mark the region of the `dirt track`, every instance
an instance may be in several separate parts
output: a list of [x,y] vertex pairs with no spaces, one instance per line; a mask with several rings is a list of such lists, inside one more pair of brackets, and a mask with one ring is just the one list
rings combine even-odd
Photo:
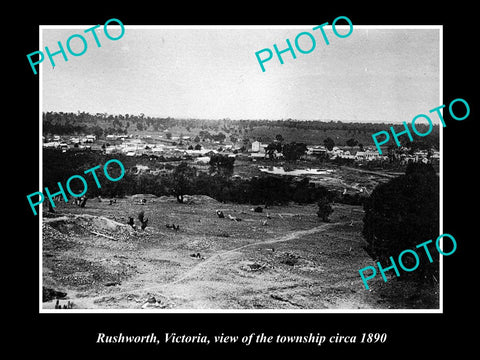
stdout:
[[[149,292],[161,293],[162,297],[168,297],[164,293],[168,293],[168,289],[195,276],[200,276],[208,272],[209,267],[222,265],[226,266],[230,263],[234,262],[234,259],[239,256],[239,252],[245,248],[272,244],[299,239],[303,236],[309,234],[313,234],[324,230],[328,227],[328,223],[311,229],[302,231],[296,231],[280,237],[263,241],[258,243],[253,243],[240,246],[214,255],[200,262],[185,273],[180,275],[177,279],[163,284],[157,284],[140,288],[136,288],[132,290],[125,290],[114,293],[108,295],[109,298],[114,297],[120,297],[127,294],[135,294]],[[75,298],[74,301],[80,308],[93,308],[97,307],[96,302],[105,298],[103,295],[94,297],[85,297]]]

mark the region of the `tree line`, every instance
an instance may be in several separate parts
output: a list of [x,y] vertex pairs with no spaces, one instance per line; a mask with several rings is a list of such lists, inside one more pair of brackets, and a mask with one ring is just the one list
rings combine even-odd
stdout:
[[[329,202],[335,201],[353,204],[362,204],[364,198],[359,196],[343,196],[339,193],[327,190],[324,186],[317,186],[305,178],[300,181],[296,181],[290,177],[275,175],[264,175],[247,179],[232,177],[235,159],[221,154],[216,154],[211,157],[207,171],[201,171],[194,166],[186,162],[164,163],[159,159],[146,157],[133,159],[122,154],[109,155],[94,151],[74,151],[63,153],[54,149],[44,149],[43,158],[43,177],[44,185],[53,191],[58,187],[57,182],[65,182],[71,175],[82,174],[85,170],[114,158],[119,160],[125,165],[125,174],[121,181],[111,182],[102,178],[103,174],[99,173],[98,177],[103,187],[98,188],[91,177],[85,177],[88,187],[88,197],[102,197],[106,198],[121,197],[142,193],[152,194],[158,196],[175,196],[179,203],[184,202],[185,195],[207,195],[221,202],[271,206],[276,205],[283,205],[293,202],[301,204],[317,203],[320,199],[325,199]],[[162,168],[166,170],[158,174],[137,172],[136,165],[142,163],[152,168]],[[71,184],[72,191],[78,193],[82,191],[83,184],[79,181]]]
[[[142,129],[149,128],[153,130],[163,130],[174,127],[182,127],[190,131],[190,129],[197,128],[204,130],[222,131],[226,133],[231,133],[240,129],[242,133],[246,130],[247,133],[261,127],[294,129],[311,131],[312,130],[332,131],[339,130],[343,131],[352,136],[356,134],[364,133],[371,134],[378,131],[383,130],[387,127],[388,119],[386,123],[334,121],[335,120],[308,120],[284,119],[246,119],[232,120],[227,118],[221,119],[198,119],[194,118],[184,119],[169,117],[155,117],[147,116],[142,113],[138,115],[134,114],[113,114],[101,113],[91,114],[87,112],[50,112],[43,112],[43,121],[52,124],[70,124],[76,126],[83,124],[95,124],[100,123],[109,124],[114,129],[123,128],[123,130],[128,129],[133,124],[136,128],[138,123]],[[438,125],[434,125],[432,132],[428,137],[436,137],[439,133]],[[420,132],[426,129],[426,124],[417,124]],[[395,125],[394,128],[401,129],[402,125]]]

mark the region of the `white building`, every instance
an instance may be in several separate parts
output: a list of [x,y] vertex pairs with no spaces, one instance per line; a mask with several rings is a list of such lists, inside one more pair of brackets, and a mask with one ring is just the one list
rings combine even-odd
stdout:
[[197,163],[203,164],[207,164],[209,163],[211,158],[208,156],[202,156],[204,157],[200,157],[196,158],[194,162]]
[[254,141],[252,144],[252,148],[251,151],[255,153],[262,152],[264,152],[264,149],[268,146],[265,144],[263,144],[258,141]]
[[326,154],[327,150],[324,146],[314,146],[316,147],[308,148],[307,153],[307,154],[312,155],[322,155]]
[[48,148],[58,148],[60,146],[60,142],[56,141],[52,142],[47,142],[43,143],[43,147]]
[[108,154],[112,154],[117,152],[121,149],[114,146],[107,146],[105,149],[105,153]]
[[383,159],[386,157],[380,155],[377,151],[365,150],[367,151],[358,151],[355,156],[355,159],[358,160],[364,160],[369,161]]
[[347,150],[342,153],[344,154],[340,154],[339,157],[346,159],[355,159],[355,156],[354,155],[350,153],[351,152]]
[[86,135],[84,139],[84,142],[87,143],[92,143],[96,140],[96,136],[94,135]]

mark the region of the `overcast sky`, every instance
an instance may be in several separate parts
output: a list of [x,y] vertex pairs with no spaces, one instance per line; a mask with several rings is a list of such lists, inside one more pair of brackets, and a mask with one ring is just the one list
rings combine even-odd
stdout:
[[[89,44],[86,53],[77,57],[67,54],[69,61],[65,62],[60,54],[54,57],[57,66],[53,70],[47,57],[41,67],[42,111],[52,111],[121,114],[144,114],[148,116],[204,118],[257,119],[279,119],[408,122],[418,113],[424,113],[440,104],[440,30],[428,28],[412,29],[393,29],[356,27],[348,38],[337,38],[329,27],[325,28],[330,45],[324,44],[319,30],[311,31],[314,24],[305,27],[209,28],[196,27],[188,28],[170,27],[158,28],[126,27],[124,36],[116,41],[109,40],[103,33],[103,25],[96,30],[102,47],[97,47],[91,34],[84,34]],[[262,73],[254,52],[277,44],[280,49],[286,47],[286,37],[293,43],[296,35],[302,31],[310,31],[316,40],[316,48],[309,55],[297,52],[297,60],[288,53],[283,54],[285,63],[281,65],[275,57],[264,64],[266,71]],[[64,44],[70,35],[81,33],[92,25],[79,28],[43,28],[41,49],[47,45],[52,52],[58,50],[58,40]],[[71,42],[74,51],[81,51],[80,39]],[[108,26],[113,37],[118,35],[112,24]],[[310,46],[305,39],[305,49]]]

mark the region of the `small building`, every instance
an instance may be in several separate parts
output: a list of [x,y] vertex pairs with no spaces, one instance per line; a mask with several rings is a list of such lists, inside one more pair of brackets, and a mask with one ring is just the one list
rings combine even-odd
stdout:
[[340,154],[339,157],[345,159],[355,159],[355,156],[354,155],[350,153],[351,152],[347,150],[342,153],[344,154]]
[[207,164],[209,163],[211,158],[208,156],[203,156],[201,157],[197,157],[194,162],[197,163],[203,164]]
[[312,148],[310,148],[308,149],[307,154],[312,155],[324,155],[327,153],[327,149],[323,146],[316,146]]
[[87,143],[94,143],[92,142],[96,141],[96,136],[94,135],[86,135],[84,139],[84,142]]
[[252,141],[252,148],[251,150],[253,153],[264,152],[267,145],[265,144],[263,144],[258,141],[254,141],[253,143]]
[[384,156],[382,156],[376,151],[367,150],[365,151],[358,151],[355,155],[355,159],[358,160],[364,160],[368,161],[384,159]]
[[328,151],[329,154],[334,156],[337,157],[341,157],[344,153],[345,152],[341,149],[337,148],[335,150],[335,147],[332,151]]
[[108,154],[112,154],[117,152],[120,150],[115,146],[107,146],[105,149],[105,153]]

